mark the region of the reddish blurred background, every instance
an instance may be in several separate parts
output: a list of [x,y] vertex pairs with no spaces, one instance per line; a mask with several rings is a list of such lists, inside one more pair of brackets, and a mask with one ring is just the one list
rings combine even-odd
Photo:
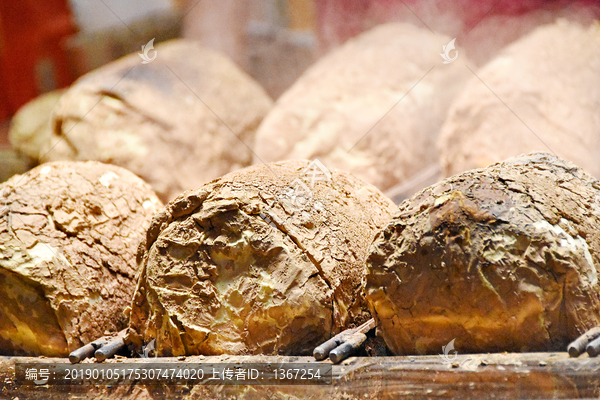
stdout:
[[499,49],[541,24],[551,22],[558,17],[589,21],[600,16],[598,0],[567,1],[463,0],[245,0],[200,1],[196,0],[130,0],[124,3],[117,0],[1,0],[0,5],[0,145],[6,145],[8,120],[21,106],[41,93],[67,86],[78,77],[94,68],[131,52],[139,51],[141,45],[156,36],[156,42],[174,37],[183,36],[199,40],[209,47],[225,53],[262,84],[275,99],[292,84],[299,75],[321,55],[361,32],[383,22],[404,21],[458,38],[456,42],[469,51],[470,59],[479,65],[485,62]]
[[15,112],[19,107],[39,94],[60,87],[68,86],[73,80],[68,64],[64,49],[61,45],[64,38],[76,33],[76,29],[67,0],[47,0],[42,2],[33,0],[21,0],[17,1],[0,1],[0,118],[5,118]]

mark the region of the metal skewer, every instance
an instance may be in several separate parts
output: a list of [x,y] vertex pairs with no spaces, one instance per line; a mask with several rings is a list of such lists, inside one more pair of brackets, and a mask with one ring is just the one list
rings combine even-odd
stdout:
[[98,349],[96,350],[94,354],[97,361],[101,362],[108,358],[113,356],[120,350],[125,346],[124,339],[126,329],[118,333],[116,337],[108,341]]
[[123,338],[125,335],[127,328],[118,333],[116,337],[104,336],[77,349],[69,354],[69,359],[71,363],[78,363],[87,358],[95,355],[99,362],[107,358],[112,356],[124,346]]
[[568,345],[568,352],[571,357],[577,357],[585,351],[588,351],[589,355],[593,357],[599,353],[598,348],[600,343],[594,343],[596,338],[600,337],[600,327],[596,327],[588,331],[584,334]]
[[356,328],[346,330],[336,335],[322,344],[316,347],[313,352],[315,359],[319,361],[329,357],[333,363],[339,363],[355,352],[362,344],[366,339],[366,333],[377,326],[374,319],[370,319],[370,320]]

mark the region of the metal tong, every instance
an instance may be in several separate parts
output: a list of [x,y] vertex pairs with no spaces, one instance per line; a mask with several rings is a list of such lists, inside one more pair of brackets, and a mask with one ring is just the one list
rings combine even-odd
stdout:
[[374,319],[370,319],[370,320],[356,328],[346,330],[338,334],[315,348],[313,352],[314,358],[318,361],[323,360],[329,356],[330,360],[336,364],[342,361],[357,351],[367,338],[366,335],[370,330],[376,327],[376,323]]
[[71,363],[78,363],[84,359],[94,355],[97,361],[100,362],[115,355],[120,350],[125,346],[124,339],[127,329],[121,330],[123,331],[118,332],[116,336],[104,336],[75,350],[69,354],[69,359]]

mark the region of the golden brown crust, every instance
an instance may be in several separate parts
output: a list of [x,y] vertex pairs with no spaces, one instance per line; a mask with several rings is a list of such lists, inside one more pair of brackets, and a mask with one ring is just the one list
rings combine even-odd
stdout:
[[[308,161],[288,161],[251,167],[229,174],[194,191],[188,191],[170,203],[154,219],[149,229],[141,257],[143,269],[132,306],[130,340],[139,349],[154,338],[160,355],[201,354],[306,354],[320,341],[348,326],[367,320],[363,290],[367,249],[377,230],[390,218],[394,205],[376,189],[343,172],[332,170],[330,180],[313,179],[306,172]],[[298,178],[311,187],[304,199],[291,197],[290,188],[298,187]]]
[[395,354],[440,353],[443,345],[456,338],[455,347],[461,352],[516,351],[544,351],[561,349],[572,339],[600,322],[600,304],[597,270],[600,260],[600,200],[597,181],[572,164],[545,153],[534,153],[511,159],[484,169],[473,170],[447,179],[424,190],[402,203],[392,221],[375,239],[368,259],[367,298],[388,346]]
[[23,175],[14,177],[0,186],[0,286],[0,347],[2,354],[18,354],[60,356],[104,335],[105,331],[118,331],[126,325],[126,319],[122,311],[129,303],[135,284],[135,251],[153,215],[162,205],[150,187],[132,173],[119,167],[93,162],[55,162],[42,165]]

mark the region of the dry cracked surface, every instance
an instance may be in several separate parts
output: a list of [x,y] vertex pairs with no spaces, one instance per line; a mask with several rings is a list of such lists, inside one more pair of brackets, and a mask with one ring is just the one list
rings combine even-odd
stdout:
[[150,187],[134,174],[121,168],[96,162],[56,162],[42,165],[23,175],[17,175],[1,185],[2,201],[0,209],[0,347],[2,354],[65,356],[71,351],[109,332],[114,332],[124,328],[127,322],[123,310],[129,305],[135,284],[137,248],[153,215],[162,205]]
[[223,354],[308,354],[320,342],[343,329],[369,319],[364,298],[365,261],[368,247],[376,233],[389,219],[395,208],[392,202],[373,187],[342,171],[328,170],[322,177],[311,171],[315,164],[304,161],[288,161],[252,167],[229,174],[194,191],[188,191],[170,203],[154,219],[148,231],[144,251],[139,254],[143,270],[133,299],[129,340],[139,352],[142,346],[155,338],[158,355]]
[[396,354],[436,354],[453,338],[458,352],[531,351],[563,350],[568,342],[600,322],[600,305],[597,266],[600,261],[600,233],[597,228],[600,222],[600,183],[573,164],[545,153],[533,153],[513,158],[486,168],[469,171],[441,181],[403,202],[390,223],[375,239],[368,260],[367,299],[388,347]]

